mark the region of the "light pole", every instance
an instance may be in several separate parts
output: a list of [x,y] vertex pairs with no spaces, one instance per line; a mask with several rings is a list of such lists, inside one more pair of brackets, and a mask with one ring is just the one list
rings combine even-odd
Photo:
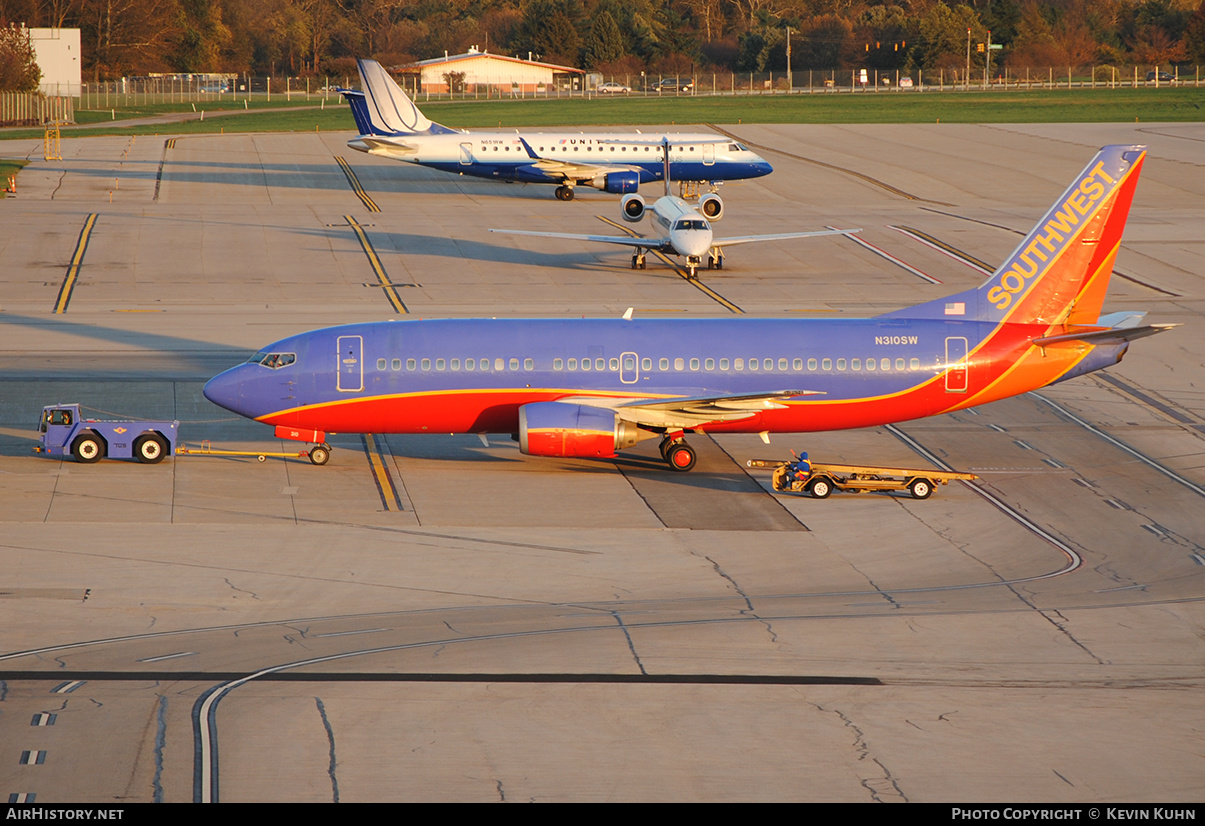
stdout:
[[990,58],[992,46],[991,45],[991,33],[989,29],[987,32],[987,39],[985,53],[985,67],[984,88],[986,89],[990,88]]
[[793,77],[791,63],[791,40],[790,38],[791,30],[789,26],[786,27],[786,60],[788,87],[788,95],[793,91]]
[[964,77],[964,89],[969,91],[970,56],[971,52],[971,28],[967,27],[966,71]]

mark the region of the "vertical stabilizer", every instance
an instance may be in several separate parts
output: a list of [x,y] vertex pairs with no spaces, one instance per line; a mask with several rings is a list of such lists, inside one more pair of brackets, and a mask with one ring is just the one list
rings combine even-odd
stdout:
[[1007,259],[979,288],[890,314],[886,317],[959,318],[997,323],[1094,325],[1099,317],[1146,150],[1145,146],[1121,146],[1104,146]]
[[398,135],[424,133],[450,133],[454,131],[431,121],[422,114],[413,102],[379,63],[371,60],[362,59],[357,61],[367,117],[372,127],[372,131],[361,134]]

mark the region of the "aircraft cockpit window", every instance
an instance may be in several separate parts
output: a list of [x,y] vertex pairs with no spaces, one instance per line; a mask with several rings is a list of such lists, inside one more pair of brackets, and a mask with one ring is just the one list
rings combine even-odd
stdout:
[[293,364],[296,360],[295,354],[291,353],[260,353],[252,357],[248,363],[258,363],[271,369],[278,369]]
[[707,223],[702,220],[685,219],[677,222],[674,228],[676,230],[704,230],[709,228]]
[[727,147],[729,151],[734,152],[740,151],[740,148],[738,144],[731,144]]

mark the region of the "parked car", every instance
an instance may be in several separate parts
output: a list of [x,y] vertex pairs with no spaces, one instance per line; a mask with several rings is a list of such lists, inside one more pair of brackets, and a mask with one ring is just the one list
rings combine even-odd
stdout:
[[1150,81],[1169,82],[1174,80],[1175,78],[1173,74],[1165,71],[1158,71],[1152,70],[1147,73],[1145,77],[1146,81]]
[[898,83],[898,88],[913,88],[913,80],[909,77],[905,76],[901,77]]
[[651,91],[664,92],[688,92],[694,89],[694,84],[692,78],[680,78],[673,77],[669,78],[665,78],[651,87]]
[[626,94],[632,91],[630,86],[611,81],[613,82],[606,82],[598,86],[597,92],[601,94]]

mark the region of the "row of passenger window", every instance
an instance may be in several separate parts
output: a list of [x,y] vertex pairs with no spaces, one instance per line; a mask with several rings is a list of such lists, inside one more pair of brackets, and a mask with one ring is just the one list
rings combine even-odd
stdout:
[[[801,358],[758,359],[726,358],[678,358],[673,359],[673,371],[714,371],[718,367],[719,371],[752,372],[765,371],[804,372],[805,361]],[[899,371],[920,369],[920,359],[914,357],[910,359],[885,357],[878,359],[840,358],[806,359],[807,371],[849,371]],[[421,359],[410,358],[405,361],[406,371],[431,371],[433,364],[436,371],[491,371],[490,358],[474,359]],[[620,358],[564,359],[558,357],[553,360],[552,370],[574,372],[605,371],[618,372],[620,368]],[[491,369],[496,372],[520,370],[520,358],[494,358]],[[377,370],[402,370],[402,360],[396,357],[390,361],[382,358],[377,360]],[[623,370],[627,372],[635,371],[635,356],[624,356]],[[656,368],[662,372],[670,372],[670,358],[659,358]],[[653,370],[653,359],[645,357],[641,361],[641,371],[648,372]],[[523,371],[533,371],[535,367],[533,358],[523,358],[522,366]]]

